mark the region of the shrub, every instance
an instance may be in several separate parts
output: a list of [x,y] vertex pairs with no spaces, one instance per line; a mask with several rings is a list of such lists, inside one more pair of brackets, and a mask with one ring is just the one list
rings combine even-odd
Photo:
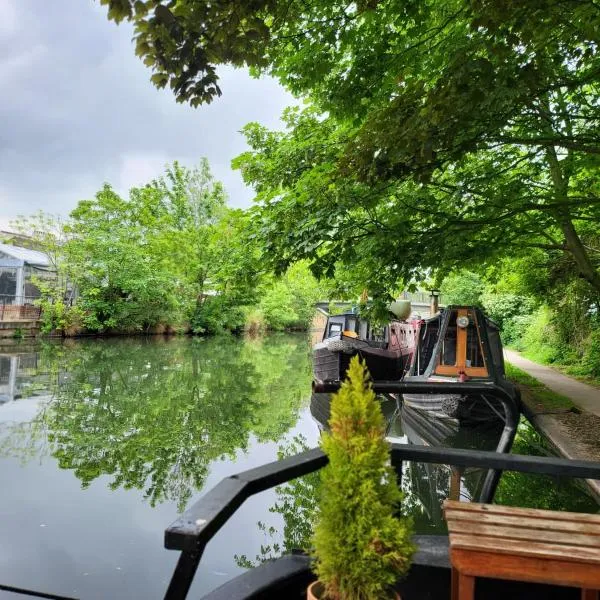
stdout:
[[260,309],[264,316],[266,322],[269,329],[278,330],[283,330],[298,321],[298,316],[293,308],[294,301],[294,297],[290,289],[285,283],[280,281],[276,283],[266,290],[260,302]]
[[411,539],[412,521],[396,516],[401,497],[390,461],[389,448],[384,436],[384,418],[379,404],[368,382],[368,371],[356,356],[350,363],[348,378],[331,401],[330,433],[323,433],[321,445],[330,462],[322,471],[319,505],[313,540],[316,574],[325,591],[323,599],[348,600],[385,597],[389,587],[408,570],[414,549]]
[[197,334],[214,334],[223,333],[227,331],[239,331],[244,327],[245,319],[244,308],[225,296],[214,296],[205,298],[202,303],[197,306],[195,311],[190,320],[190,326],[193,332]]
[[481,297],[484,290],[484,283],[481,277],[475,273],[468,271],[462,271],[450,275],[446,277],[441,287],[441,291],[443,299],[445,305],[455,304],[472,305],[481,305]]
[[587,341],[586,348],[582,364],[584,370],[586,375],[597,378],[600,377],[600,329],[593,329]]
[[559,361],[561,354],[560,341],[553,323],[551,310],[548,307],[542,306],[533,314],[521,340],[523,350],[534,360],[544,363],[554,363]]

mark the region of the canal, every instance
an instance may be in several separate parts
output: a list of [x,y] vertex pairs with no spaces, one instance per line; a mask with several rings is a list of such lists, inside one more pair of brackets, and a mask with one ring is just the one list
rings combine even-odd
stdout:
[[[327,406],[322,397],[311,398],[310,344],[306,336],[281,334],[254,340],[232,338],[167,338],[92,339],[31,345],[25,342],[0,348],[0,583],[77,598],[162,598],[178,555],[163,549],[163,531],[182,510],[223,477],[316,444],[326,422]],[[249,499],[209,545],[189,597],[199,597],[259,561],[305,544],[317,477],[312,475]],[[390,439],[401,442],[494,449],[499,432],[497,427],[462,430],[384,401]],[[500,483],[496,501],[514,505],[596,512],[598,507],[582,484],[535,476],[504,474]],[[449,492],[450,478],[447,468],[406,465],[402,483],[405,494],[404,510],[413,516],[418,533],[443,533],[440,505]],[[514,450],[526,454],[548,454],[547,445],[526,423],[522,423]],[[476,497],[483,473],[465,472],[460,490],[463,498]],[[21,597],[0,590],[0,599]]]

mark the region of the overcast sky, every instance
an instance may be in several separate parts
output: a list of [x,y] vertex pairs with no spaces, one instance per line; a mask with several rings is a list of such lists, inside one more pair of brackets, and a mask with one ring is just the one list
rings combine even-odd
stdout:
[[252,190],[245,187],[239,174],[230,169],[230,160],[245,149],[244,139],[238,132],[248,121],[258,121],[269,127],[280,127],[280,113],[292,100],[277,83],[270,79],[254,80],[241,70],[228,70],[222,73],[221,87],[224,95],[212,104],[195,109],[176,103],[169,90],[156,90],[149,81],[150,72],[134,54],[131,27],[127,24],[116,25],[106,19],[106,9],[93,0],[0,0],[0,228],[6,228],[11,218],[40,210],[65,215],[82,199],[91,197],[107,181],[122,193],[134,185],[141,184],[160,174],[165,163],[176,159],[191,167],[203,156],[208,158],[215,176],[225,183],[231,206],[247,207],[251,204]]

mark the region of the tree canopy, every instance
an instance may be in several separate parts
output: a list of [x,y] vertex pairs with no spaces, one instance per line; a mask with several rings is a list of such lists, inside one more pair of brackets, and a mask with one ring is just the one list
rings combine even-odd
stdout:
[[599,58],[600,8],[593,0],[536,0],[532,2],[366,0],[348,4],[337,0],[256,0],[251,2],[188,0],[103,0],[113,20],[130,19],[135,23],[136,51],[154,71],[153,80],[158,86],[170,85],[177,99],[197,105],[219,96],[218,65],[248,65],[256,73],[271,73],[295,94],[308,98],[308,108],[287,111],[285,132],[270,132],[255,123],[245,129],[251,150],[235,161],[247,181],[256,187],[260,209],[254,221],[278,267],[302,258],[310,259],[316,272],[332,274],[340,264],[352,267],[369,289],[383,293],[402,283],[460,267],[495,261],[498,256],[524,254],[534,247],[556,260],[565,259],[598,295],[600,291],[598,228],[600,199],[597,173],[600,150]]

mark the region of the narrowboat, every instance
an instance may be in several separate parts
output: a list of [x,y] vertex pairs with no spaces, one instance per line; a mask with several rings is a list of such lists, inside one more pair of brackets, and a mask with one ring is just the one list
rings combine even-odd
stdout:
[[[498,327],[478,308],[471,306],[449,306],[433,317],[422,322],[410,366],[403,380],[418,383],[476,382],[493,382],[508,390],[512,396],[516,397],[514,386],[506,380],[501,342]],[[483,393],[466,394],[462,393],[450,394],[403,394],[403,401],[406,406],[427,411],[438,417],[456,419],[461,422],[477,422],[504,419],[504,410],[496,397]]]
[[338,382],[344,379],[350,361],[353,356],[358,355],[365,361],[373,381],[396,381],[401,379],[411,363],[418,328],[419,320],[406,320],[410,314],[410,302],[395,302],[390,307],[395,317],[383,326],[377,327],[370,324],[368,320],[360,318],[359,314],[349,313],[328,316],[322,340],[313,347],[313,377],[316,384]]

